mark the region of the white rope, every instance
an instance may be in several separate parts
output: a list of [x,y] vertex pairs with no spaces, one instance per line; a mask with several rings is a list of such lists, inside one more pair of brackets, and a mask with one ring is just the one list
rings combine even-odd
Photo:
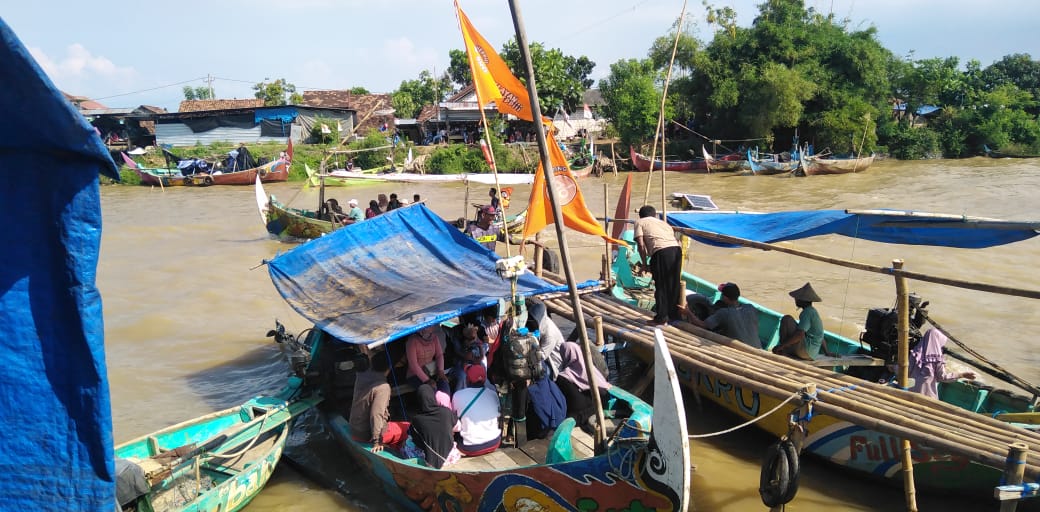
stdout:
[[750,425],[772,414],[788,403],[800,396],[800,393],[794,393],[789,397],[771,410],[744,423],[728,429],[712,433],[702,434],[693,434],[687,436],[691,439],[700,438],[707,438],[729,433],[740,429]]

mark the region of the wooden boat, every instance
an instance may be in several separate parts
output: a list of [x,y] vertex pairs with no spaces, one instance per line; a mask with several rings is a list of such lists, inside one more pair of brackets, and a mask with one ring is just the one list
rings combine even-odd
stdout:
[[[654,407],[615,386],[611,390],[612,432],[601,450],[587,444],[591,440],[574,430],[573,419],[559,426],[550,440],[529,440],[519,448],[506,447],[478,457],[468,457],[438,470],[426,465],[422,459],[405,458],[390,448],[374,453],[370,444],[354,441],[342,412],[348,410],[356,358],[361,346],[395,355],[403,349],[400,340],[416,330],[497,304],[500,298],[515,300],[561,289],[525,272],[503,280],[496,271],[495,257],[422,205],[394,210],[369,221],[351,225],[277,256],[267,264],[273,283],[291,307],[315,324],[308,342],[313,349],[308,371],[316,387],[326,392],[324,414],[330,432],[367,474],[404,508],[470,511],[513,510],[537,506],[544,510],[686,510],[688,503],[690,461],[683,404],[665,342],[658,343]],[[403,418],[397,398],[391,402],[392,419]],[[380,258],[369,257],[374,247],[385,248]],[[396,262],[391,270],[385,264],[386,258]]]
[[286,399],[299,393],[299,379],[276,396],[259,396],[237,406],[174,425],[115,446],[118,501],[123,510],[176,511],[207,510],[235,511],[242,509],[262,490],[278,464],[294,418],[319,402],[318,398]]
[[802,172],[806,176],[829,174],[845,174],[850,173],[863,172],[868,169],[875,159],[875,154],[867,157],[855,158],[824,158],[816,156],[804,156],[800,159]]
[[780,161],[776,159],[776,155],[773,155],[773,159],[762,159],[753,157],[749,149],[747,156],[747,161],[753,174],[758,175],[766,175],[787,174],[799,168],[800,164],[799,160]]
[[315,210],[292,208],[278,201],[274,195],[268,195],[262,185],[258,175],[255,179],[255,196],[261,219],[268,233],[285,241],[297,241],[317,238],[340,228],[342,224],[323,219]]
[[732,172],[740,170],[745,166],[746,162],[743,155],[732,154],[720,156],[711,155],[703,145],[702,152],[705,164],[709,172]]
[[983,148],[986,155],[991,158],[1014,158],[1018,159],[1025,158],[1040,158],[1040,154],[1029,154],[1009,152],[993,150],[984,144]]
[[[325,181],[342,181],[342,184],[372,182],[437,183],[449,183],[453,182],[474,183],[494,186],[496,182],[495,174],[487,173],[433,174],[429,173],[423,174],[399,171],[391,172],[378,172],[337,170],[325,175]],[[498,173],[497,181],[502,185],[516,185],[533,183],[534,174],[528,173]]]
[[121,153],[125,165],[139,176],[142,185],[167,187],[168,186],[180,186],[185,184],[184,180],[185,176],[178,170],[159,168],[146,168],[141,166],[125,153]]
[[258,177],[263,182],[283,182],[288,180],[290,164],[286,160],[278,159],[254,168],[239,171],[227,172],[216,171],[207,175],[207,184],[220,185],[252,185]]
[[[707,172],[706,163],[702,160],[677,161],[667,160],[665,163],[665,170],[669,171],[684,172]],[[635,151],[633,147],[630,147],[630,155],[633,164],[638,171],[643,172],[648,172],[651,166],[650,162],[650,158]],[[661,170],[661,160],[655,160],[653,166],[654,170]]]
[[[672,226],[743,237],[764,243],[834,233],[888,243],[911,243],[976,248],[1013,242],[1036,236],[1035,224],[972,218],[957,221],[958,216],[880,210],[868,212],[782,212],[778,214],[716,213],[711,212],[669,213],[668,220]],[[898,438],[877,431],[872,424],[844,421],[828,415],[817,415],[803,449],[816,457],[870,477],[887,479],[899,484],[902,478]],[[914,445],[913,464],[917,489],[990,497],[1001,478],[1003,468],[927,446]],[[961,381],[940,384],[939,399],[947,404],[988,417],[993,416],[1029,430],[1037,426],[1025,424],[1037,418],[1035,399],[1014,391],[1010,383],[999,389]],[[781,400],[722,380],[716,374],[686,374],[681,384],[743,418],[751,419],[779,404]],[[884,365],[891,347],[847,338],[826,331],[825,346],[839,357],[819,359],[815,364],[875,382],[884,366],[842,366],[847,364]],[[621,246],[613,266],[616,281],[611,291],[613,297],[645,309],[654,305],[650,277],[635,275],[632,270],[639,257]],[[694,309],[704,315],[721,296],[716,284],[684,271],[683,279]],[[758,312],[760,341],[766,350],[778,344],[781,313],[741,297],[740,302],[753,305]],[[778,437],[788,433],[787,419],[767,416],[755,425]],[[892,228],[901,222],[907,226],[902,234]],[[751,232],[761,232],[761,236],[747,236]],[[631,238],[631,229],[624,236]]]

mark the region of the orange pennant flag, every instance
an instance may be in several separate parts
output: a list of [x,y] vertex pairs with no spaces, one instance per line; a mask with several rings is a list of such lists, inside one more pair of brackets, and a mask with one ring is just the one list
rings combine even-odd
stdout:
[[528,90],[512,73],[508,66],[489,43],[476,30],[455,1],[456,9],[479,102],[482,108],[493,100],[499,112],[514,115],[523,120],[534,121]]
[[[610,242],[628,246],[625,242],[610,237],[588,209],[581,192],[568,166],[566,158],[550,132],[546,137],[550,159],[553,168],[552,177],[563,217],[564,225],[577,231],[601,237]],[[527,239],[548,225],[554,222],[543,170],[540,163],[533,183],[522,237]]]

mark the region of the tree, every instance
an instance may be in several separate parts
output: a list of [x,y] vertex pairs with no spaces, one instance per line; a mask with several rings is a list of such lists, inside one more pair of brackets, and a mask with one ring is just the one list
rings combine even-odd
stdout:
[[450,64],[447,73],[448,77],[461,89],[471,84],[472,80],[468,59],[465,50],[451,49],[449,52]]
[[[571,112],[581,105],[585,90],[595,83],[589,77],[596,64],[585,56],[575,57],[566,55],[559,49],[546,49],[542,43],[534,42],[529,44],[531,59],[537,84],[540,103],[544,110],[552,111],[561,106]],[[503,45],[500,55],[516,76],[526,83],[526,71],[521,61],[519,47],[514,38]]]
[[262,82],[254,85],[252,90],[256,91],[255,96],[258,99],[264,99],[264,106],[274,106],[290,104],[298,104],[302,102],[302,95],[298,94],[294,85],[281,78],[271,82]]
[[206,100],[213,99],[210,93],[210,89],[207,87],[198,87],[184,86],[183,93],[186,100]]
[[[655,86],[658,75],[651,60],[647,59],[641,60],[629,59],[619,61],[611,65],[611,70],[608,77],[600,81],[599,88],[605,102],[604,113],[614,122],[623,144],[633,144],[641,140],[652,136],[656,129],[660,107],[661,94]],[[670,112],[666,111],[666,117],[670,117]]]
[[369,90],[364,87],[360,86],[351,87],[348,91],[354,95],[366,95],[371,94]]
[[[1029,93],[1040,106],[1040,61],[1032,60],[1029,54],[1013,54],[1004,57],[982,71],[980,78],[986,90],[993,90],[1002,85],[1011,84]],[[1029,112],[1035,115],[1040,113],[1035,107]]]
[[416,80],[403,80],[399,87],[391,95],[394,108],[400,117],[417,117],[423,106],[440,102],[445,92],[450,89],[451,84],[447,73],[436,80],[430,71],[424,69]]

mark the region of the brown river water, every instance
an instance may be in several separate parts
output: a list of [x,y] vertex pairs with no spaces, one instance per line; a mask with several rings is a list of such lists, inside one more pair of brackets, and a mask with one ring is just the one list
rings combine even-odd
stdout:
[[[121,442],[180,421],[239,404],[254,395],[279,389],[288,369],[267,333],[277,317],[295,333],[309,327],[277,294],[261,262],[295,246],[270,239],[261,224],[252,187],[160,188],[110,186],[102,189],[103,233],[98,282],[104,302],[107,362],[111,387],[115,441]],[[864,174],[799,178],[667,174],[666,192],[709,194],[722,209],[756,211],[827,208],[850,209],[892,208],[1028,221],[1040,220],[1040,160],[975,159],[919,162],[881,161]],[[826,328],[856,339],[870,307],[891,307],[896,293],[893,278],[828,265],[780,253],[711,247],[694,243],[686,269],[711,280],[737,282],[745,296],[784,313],[796,312],[787,293],[809,280],[824,300],[819,306]],[[1040,328],[1040,313],[1033,300],[911,282],[910,289],[930,301],[930,313],[959,339],[1030,382],[1040,382],[1039,356],[1031,351]],[[945,277],[1040,291],[1040,278],[1035,269],[1040,241],[1033,239],[1001,247],[977,250],[887,245],[835,236],[791,242],[790,247],[883,267],[900,257],[908,270]],[[290,456],[338,484],[342,493],[328,490],[284,464],[248,510],[385,510],[388,501],[328,439],[315,419],[304,418],[291,441]],[[750,427],[731,434],[691,442],[694,472],[691,511],[764,510],[757,492],[761,457],[772,440]],[[906,510],[901,489],[863,480],[818,461],[805,460],[797,498],[786,507],[792,511],[869,510]],[[379,193],[420,194],[436,213],[451,219],[473,212],[468,204],[487,200],[487,187],[456,184],[372,184],[326,189],[343,204],[352,197],[365,204]],[[568,239],[578,279],[597,278],[604,246],[592,237],[570,233]],[[612,215],[625,173],[581,180],[580,185],[592,213],[603,217],[605,192]],[[737,421],[706,404],[702,412],[689,407],[690,433],[714,432],[736,425]],[[291,183],[270,185],[267,190],[295,207],[314,208],[318,191]],[[997,510],[997,504],[919,496],[921,510]],[[647,175],[635,174],[632,207],[643,203]],[[660,174],[656,172],[649,188],[649,203],[662,207]],[[512,212],[522,207],[530,187],[516,187]],[[544,232],[552,244],[553,229]]]

